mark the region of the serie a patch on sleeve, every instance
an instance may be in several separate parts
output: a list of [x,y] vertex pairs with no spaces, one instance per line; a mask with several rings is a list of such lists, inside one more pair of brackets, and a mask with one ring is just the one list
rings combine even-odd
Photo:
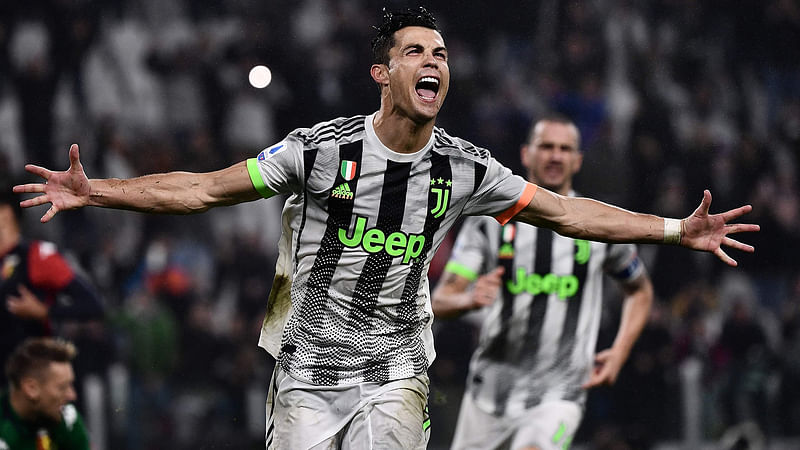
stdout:
[[257,157],[258,161],[263,161],[276,155],[283,151],[287,148],[285,140],[278,143],[261,151]]

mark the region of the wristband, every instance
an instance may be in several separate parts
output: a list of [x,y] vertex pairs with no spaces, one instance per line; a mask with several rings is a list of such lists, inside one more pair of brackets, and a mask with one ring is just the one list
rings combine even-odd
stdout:
[[663,242],[666,244],[672,244],[679,245],[681,241],[681,219],[664,218],[664,229]]

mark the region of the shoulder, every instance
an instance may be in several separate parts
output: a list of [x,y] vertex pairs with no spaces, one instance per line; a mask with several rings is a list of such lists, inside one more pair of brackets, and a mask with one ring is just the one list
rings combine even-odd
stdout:
[[329,121],[321,122],[309,128],[300,128],[296,129],[289,134],[289,138],[297,139],[307,146],[318,146],[326,142],[348,141],[357,139],[365,130],[365,115],[358,115],[350,117],[340,117]]
[[439,152],[447,155],[460,157],[484,164],[488,164],[491,155],[488,149],[479,147],[464,139],[449,135],[444,129],[435,126],[434,131],[434,149]]

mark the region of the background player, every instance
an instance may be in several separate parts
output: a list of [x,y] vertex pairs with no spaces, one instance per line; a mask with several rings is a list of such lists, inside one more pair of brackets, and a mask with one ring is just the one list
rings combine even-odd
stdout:
[[[581,421],[587,388],[614,382],[647,320],[653,297],[651,282],[633,244],[609,244],[569,239],[549,230],[511,221],[503,226],[486,217],[471,217],[466,219],[457,239],[453,254],[432,297],[434,313],[440,317],[448,317],[491,304],[482,328],[479,346],[473,357],[452,448],[467,449],[513,448],[567,449]],[[528,141],[521,149],[522,165],[527,168],[529,181],[565,196],[575,196],[571,181],[582,165],[579,133],[575,124],[563,117],[549,117],[534,123]],[[619,281],[626,297],[619,329],[613,346],[595,355],[594,351],[601,318],[604,272]]]

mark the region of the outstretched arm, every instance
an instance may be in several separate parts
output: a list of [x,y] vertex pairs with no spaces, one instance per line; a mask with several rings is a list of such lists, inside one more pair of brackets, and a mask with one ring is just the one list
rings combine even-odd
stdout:
[[726,254],[720,246],[725,245],[741,251],[754,252],[754,248],[727,236],[734,233],[758,231],[760,226],[753,224],[731,224],[730,222],[751,211],[752,207],[747,205],[718,214],[709,214],[712,194],[706,189],[700,205],[690,216],[680,221],[679,230],[675,230],[675,239],[671,238],[670,222],[658,216],[633,212],[591,199],[562,196],[539,187],[527,207],[517,214],[515,219],[537,226],[550,228],[563,235],[574,238],[608,242],[656,243],[674,242],[691,249],[710,252],[731,266],[736,266],[737,262]]
[[653,288],[649,277],[646,273],[634,282],[624,284],[622,287],[625,293],[621,320],[613,346],[600,352],[595,357],[595,365],[589,379],[583,386],[587,389],[606,384],[611,385],[615,383],[621,369],[628,358],[631,350],[647,322],[653,300]]
[[36,183],[14,186],[15,193],[36,193],[43,194],[20,202],[22,207],[30,207],[50,203],[50,207],[40,221],[47,222],[60,211],[92,206],[165,214],[186,214],[202,212],[216,206],[229,205],[261,198],[251,183],[244,161],[219,171],[204,173],[174,172],[148,175],[130,179],[88,179],[79,158],[78,144],[73,144],[69,151],[70,166],[67,171],[58,172],[34,165],[26,165],[26,170],[44,179],[45,183]]

